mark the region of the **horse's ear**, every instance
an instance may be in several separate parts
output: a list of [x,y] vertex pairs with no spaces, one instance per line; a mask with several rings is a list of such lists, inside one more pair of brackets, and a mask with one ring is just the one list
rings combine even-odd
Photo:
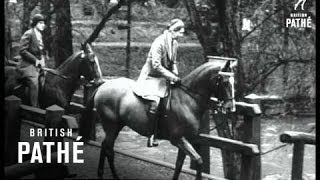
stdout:
[[86,43],[81,43],[81,50],[82,50],[86,53],[88,53],[88,49],[90,49],[90,47],[89,43],[85,42]]

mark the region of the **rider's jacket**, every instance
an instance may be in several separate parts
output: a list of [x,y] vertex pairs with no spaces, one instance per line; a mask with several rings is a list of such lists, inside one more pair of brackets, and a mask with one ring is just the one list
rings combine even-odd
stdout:
[[25,67],[31,65],[35,65],[35,63],[37,59],[40,60],[42,55],[44,54],[44,50],[41,50],[40,48],[41,44],[41,41],[37,38],[36,33],[34,28],[31,28],[22,35],[20,42],[20,54],[21,58],[20,67]]
[[157,37],[152,44],[145,63],[140,73],[135,90],[136,94],[143,96],[154,95],[161,97],[165,97],[164,96],[166,92],[167,85],[166,81],[168,80],[171,81],[178,76],[173,73],[173,66],[177,61],[177,56],[178,42],[171,38],[171,33],[165,30],[164,33]]

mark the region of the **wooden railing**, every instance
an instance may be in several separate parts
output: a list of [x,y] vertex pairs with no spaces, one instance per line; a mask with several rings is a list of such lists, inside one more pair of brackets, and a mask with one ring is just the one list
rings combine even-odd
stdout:
[[[55,160],[56,159],[56,148],[52,147],[52,163],[31,163],[27,161],[18,164],[18,142],[20,142],[21,130],[21,119],[27,119],[34,122],[42,124],[47,128],[70,128],[68,121],[71,119],[75,121],[73,117],[67,116],[64,115],[64,109],[56,105],[51,106],[44,110],[21,104],[21,99],[14,96],[10,96],[5,98],[5,150],[5,178],[10,179],[22,177],[29,174],[41,172],[43,173],[37,175],[37,178],[43,178],[47,177],[54,178],[52,177],[60,178],[64,177],[63,171],[66,167],[62,164],[57,164]],[[58,142],[63,142],[63,137],[45,137],[43,141]],[[74,123],[70,125],[74,127]]]
[[313,134],[301,132],[291,131],[287,131],[280,135],[280,141],[284,143],[293,143],[293,156],[292,163],[291,180],[302,180],[303,166],[304,152],[305,144],[308,144],[315,145],[316,143],[315,135]]
[[[257,180],[261,179],[261,168],[260,145],[260,138],[261,134],[260,129],[260,120],[259,116],[261,112],[259,105],[255,104],[251,104],[243,102],[236,102],[236,108],[237,110],[234,115],[242,116],[243,122],[242,127],[243,127],[241,139],[239,140],[235,140],[228,138],[216,136],[209,135],[209,130],[199,135],[198,139],[196,143],[201,145],[197,149],[203,160],[203,169],[205,173],[210,173],[210,157],[209,153],[210,147],[220,148],[223,151],[241,153],[241,163],[239,179],[244,180]],[[226,120],[221,113],[216,113],[213,118],[218,118],[219,120],[215,122],[221,123]],[[207,127],[209,124],[208,120],[206,125],[201,125]],[[191,168],[193,168],[193,163],[191,163]],[[236,163],[234,162],[228,162],[231,163]],[[208,119],[210,118],[204,117]]]

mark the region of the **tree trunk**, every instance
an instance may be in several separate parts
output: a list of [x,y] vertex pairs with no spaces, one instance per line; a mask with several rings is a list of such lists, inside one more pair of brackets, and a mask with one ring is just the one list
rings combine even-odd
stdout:
[[31,18],[31,13],[34,8],[35,8],[38,3],[38,0],[23,0],[23,17],[21,25],[21,32],[22,34],[29,29],[30,22]]
[[67,58],[73,54],[72,37],[71,12],[70,14],[70,1],[68,0],[55,0],[57,1],[53,1],[56,14],[56,27],[54,43],[53,48],[53,54],[55,61],[55,67],[59,67]]
[[43,32],[43,41],[45,49],[47,50],[49,54],[47,55],[51,56],[51,49],[52,51],[51,43],[53,38],[51,34],[51,5],[50,0],[41,0],[41,14],[44,15],[46,20],[45,23],[46,26]]
[[[243,65],[241,57],[241,25],[236,22],[241,22],[241,18],[239,8],[241,4],[241,0],[227,0],[225,1],[215,1],[218,12],[219,18],[219,24],[220,30],[219,32],[222,37],[223,49],[223,55],[229,57],[233,57],[238,59],[238,65],[236,68],[236,83],[235,85],[236,93],[235,97],[238,99],[242,99],[244,94],[245,94]],[[233,152],[223,151],[222,150],[222,154],[224,167],[225,178],[235,180],[240,179],[241,161],[241,155]],[[218,127],[218,132],[219,136],[230,137],[237,140],[241,139],[239,131],[236,127],[231,129],[227,122],[223,126]],[[239,124],[240,120],[236,117],[230,117],[232,125]],[[227,131],[222,129],[230,129]],[[218,123],[217,121],[214,122]]]
[[218,39],[218,35],[214,29],[212,29],[210,21],[204,17],[198,12],[194,1],[185,0],[184,2],[188,12],[192,26],[204,51],[204,58],[206,61],[206,56],[211,55],[217,55],[218,51],[217,50]]
[[11,20],[12,16],[11,15],[11,11],[10,7],[9,2],[6,1],[5,4],[5,35],[5,58],[6,56],[7,60],[12,59],[11,54],[12,50],[12,46],[11,31]]

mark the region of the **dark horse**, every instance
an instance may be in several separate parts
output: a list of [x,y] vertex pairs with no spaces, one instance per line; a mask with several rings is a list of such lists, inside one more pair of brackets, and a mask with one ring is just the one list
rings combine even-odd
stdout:
[[[186,155],[188,155],[197,162],[197,179],[201,179],[201,171],[202,160],[200,156],[193,148],[192,143],[199,133],[200,120],[209,106],[210,97],[216,97],[219,101],[224,102],[224,107],[229,109],[233,104],[233,92],[232,85],[225,71],[230,68],[230,61],[222,68],[211,62],[207,62],[197,68],[188,75],[182,79],[181,84],[171,88],[171,94],[169,100],[170,106],[164,112],[165,115],[159,120],[158,131],[159,138],[168,140],[179,149],[175,172],[173,178],[177,179],[180,173]],[[94,107],[99,115],[105,132],[105,138],[102,143],[98,171],[98,176],[102,178],[105,159],[106,155],[114,178],[118,179],[114,164],[114,143],[121,129],[126,125],[143,136],[150,136],[153,132],[153,123],[147,117],[148,102],[136,96],[132,90],[132,86],[135,81],[125,78],[117,78],[119,79],[108,80],[98,88],[90,101],[80,121],[80,133],[85,139],[90,133],[90,126],[86,124],[93,120],[91,114]],[[234,74],[230,71],[229,74]]]
[[[90,82],[98,84],[102,82],[102,76],[98,60],[91,47],[89,44],[81,44],[81,49],[77,52],[72,55],[65,61],[55,70],[47,68],[42,68],[46,71],[45,79],[43,85],[39,91],[39,102],[40,108],[45,108],[51,105],[55,104],[61,107],[65,108],[68,106],[75,91],[80,85],[82,81],[80,76],[84,76],[85,80]],[[5,66],[5,94],[6,96],[14,94],[23,98],[26,95],[23,93],[17,93],[16,87],[20,87],[20,89],[24,89],[23,80],[19,77],[19,73],[17,68],[12,66]]]

